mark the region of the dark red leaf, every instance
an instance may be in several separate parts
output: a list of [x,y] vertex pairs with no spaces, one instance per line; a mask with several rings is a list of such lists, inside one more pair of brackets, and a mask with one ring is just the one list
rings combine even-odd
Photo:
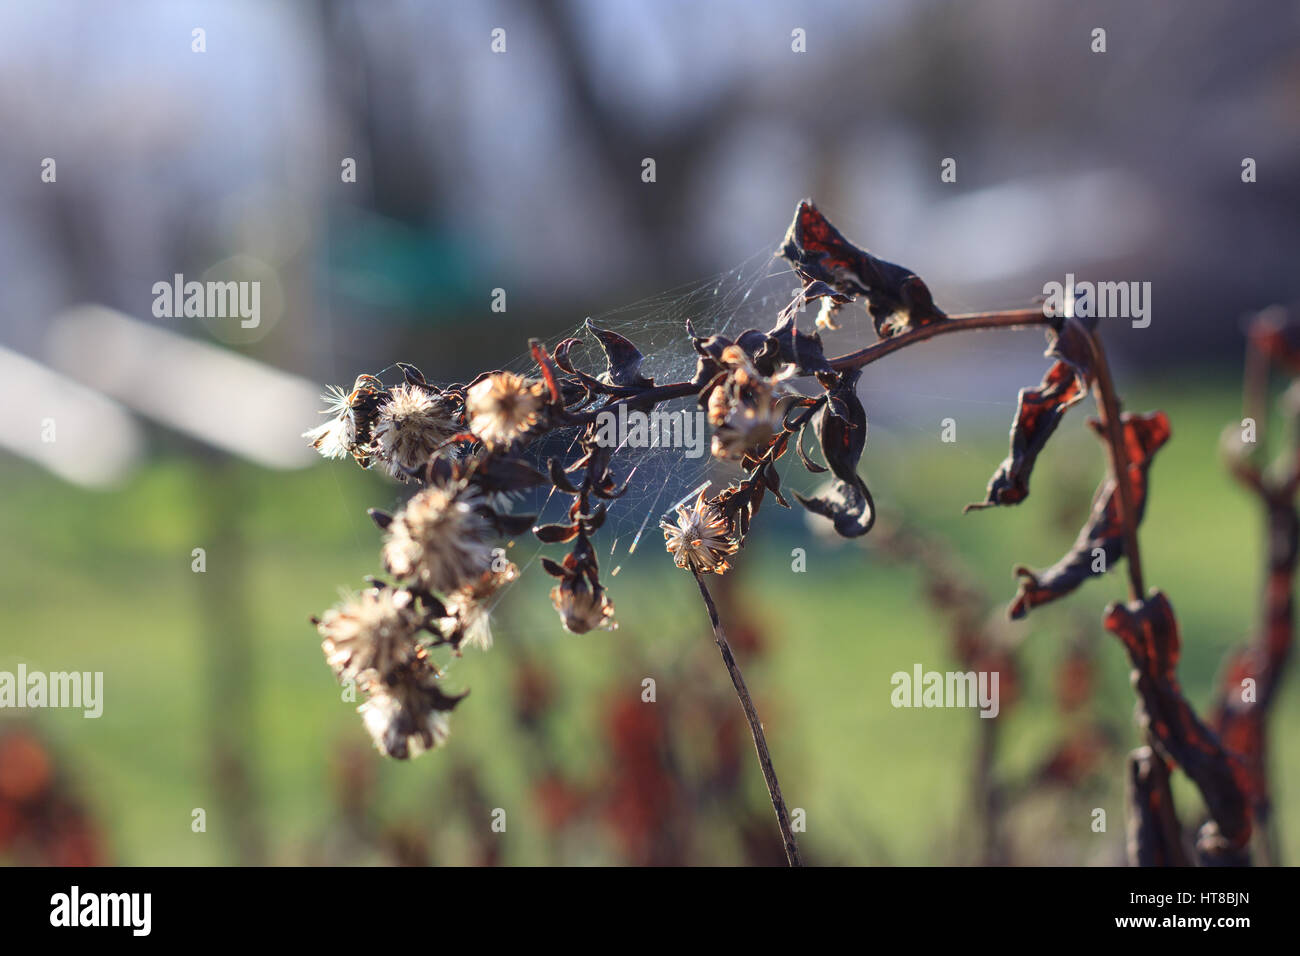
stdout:
[[908,269],[875,257],[847,240],[816,208],[810,200],[803,200],[798,207],[779,254],[790,261],[806,285],[823,282],[845,295],[864,295],[878,336],[887,338],[903,330],[947,319],[946,314],[935,306],[930,292],[924,282]]
[[[1108,476],[1098,489],[1089,521],[1081,531],[1070,551],[1052,567],[1038,573],[1019,566],[1015,573],[1021,577],[1019,592],[1009,609],[1010,618],[1019,619],[1031,609],[1070,593],[1090,577],[1097,576],[1111,569],[1123,554],[1123,526],[1120,516],[1120,502],[1113,477]],[[1123,414],[1122,420],[1130,485],[1136,511],[1135,521],[1141,522],[1147,497],[1148,473],[1153,455],[1170,438],[1170,427],[1166,414],[1159,411],[1146,415]],[[1094,551],[1101,549],[1101,567],[1097,571],[1098,557]],[[1100,424],[1090,420],[1090,425],[1100,433]]]
[[548,524],[534,527],[533,531],[539,540],[546,544],[562,543],[570,541],[577,536],[579,528],[575,525],[557,524]]
[[1128,829],[1128,856],[1131,865],[1144,867],[1159,866],[1186,866],[1187,862],[1175,816],[1168,764],[1148,746],[1132,751],[1128,760],[1127,800],[1132,817]]
[[547,557],[542,557],[540,561],[546,573],[557,578],[562,578],[566,577],[568,573],[562,565]]
[[988,483],[985,502],[968,504],[966,511],[977,510],[993,506],[1018,504],[1028,496],[1030,475],[1039,454],[1059,424],[1066,411],[1084,397],[1091,382],[1091,358],[1086,331],[1074,319],[1064,319],[1060,331],[1049,332],[1052,342],[1046,354],[1056,359],[1037,388],[1025,388],[1019,392],[1016,416],[1012,426],[1010,452]]
[[1124,643],[1135,671],[1134,682],[1140,700],[1139,725],[1146,731],[1160,756],[1181,768],[1197,786],[1216,827],[1201,830],[1200,850],[1213,857],[1243,851],[1251,833],[1250,809],[1244,794],[1244,769],[1224,748],[1216,735],[1202,723],[1180,690],[1176,672],[1181,649],[1179,631],[1172,607],[1163,593],[1154,590],[1146,600],[1111,605],[1104,615],[1104,626]]
[[560,383],[559,369],[541,341],[535,338],[529,340],[530,353],[541,372],[549,394],[549,403],[554,404],[561,404],[563,399],[562,389]]
[[1069,363],[1059,360],[1050,367],[1037,388],[1024,388],[1019,392],[1016,416],[1012,427],[1010,453],[989,481],[985,501],[967,505],[965,511],[977,510],[993,506],[1018,504],[1028,496],[1030,475],[1039,454],[1057,427],[1066,410],[1083,398],[1087,387]]

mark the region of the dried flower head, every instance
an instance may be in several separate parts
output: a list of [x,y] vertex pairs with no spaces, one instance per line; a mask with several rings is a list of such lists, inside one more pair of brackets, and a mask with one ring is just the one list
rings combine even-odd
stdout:
[[707,403],[709,422],[716,427],[712,442],[712,454],[720,459],[739,460],[752,451],[765,447],[782,429],[784,406],[778,394],[778,384],[786,375],[768,378],[756,371],[746,351],[732,344],[721,352],[720,362],[727,370],[721,381],[710,391]]
[[426,464],[437,448],[460,431],[453,402],[441,395],[416,385],[402,384],[388,392],[388,400],[379,407],[372,431],[374,455],[386,463],[391,476],[403,480]]
[[705,499],[703,489],[693,506],[678,505],[676,524],[664,520],[660,526],[664,532],[667,551],[672,554],[675,564],[680,568],[707,573],[724,573],[731,567],[725,558],[738,550],[738,545],[731,533],[728,521],[716,504]]
[[510,372],[495,372],[471,387],[466,394],[466,409],[469,430],[490,449],[507,447],[521,440],[529,430],[537,424],[542,406],[542,385]]
[[448,595],[444,602],[453,643],[458,647],[465,645],[476,646],[483,650],[491,648],[490,608],[499,591],[517,579],[519,575],[518,567],[509,562],[504,569],[484,571],[474,583],[465,585]]
[[782,430],[782,423],[778,408],[771,402],[764,401],[756,403],[740,402],[733,404],[722,423],[716,427],[712,440],[711,451],[714,457],[727,460],[740,460],[753,450],[764,448]]
[[373,684],[367,689],[371,697],[357,709],[377,749],[389,757],[404,759],[418,755],[443,743],[449,735],[449,714],[461,698],[444,694],[438,685],[439,673],[425,661],[419,661],[391,684]]
[[369,467],[370,459],[369,448],[374,420],[384,393],[383,385],[375,376],[364,374],[357,377],[351,393],[337,386],[327,386],[327,392],[320,397],[327,404],[322,413],[331,416],[325,423],[303,433],[303,437],[325,458],[336,459],[351,454],[362,467]]
[[467,585],[474,584],[480,574],[491,569],[493,527],[485,513],[486,501],[478,490],[462,481],[450,481],[421,489],[392,519],[382,551],[384,563],[391,573],[405,579],[412,579],[425,588],[448,595]]
[[553,606],[557,611],[566,630],[576,634],[583,634],[595,629],[612,630],[618,627],[613,604],[604,587],[597,585],[593,586],[583,574],[566,578],[552,588],[550,595]]
[[422,620],[410,591],[387,588],[371,588],[325,612],[317,623],[326,660],[340,680],[384,680],[414,660],[419,649],[416,639]]

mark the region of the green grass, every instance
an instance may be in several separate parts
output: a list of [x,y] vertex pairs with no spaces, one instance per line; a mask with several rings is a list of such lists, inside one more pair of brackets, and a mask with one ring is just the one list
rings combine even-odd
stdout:
[[[390,483],[336,463],[293,475],[169,458],[151,465],[118,491],[87,494],[10,459],[0,463],[6,493],[0,516],[9,545],[0,556],[6,613],[0,668],[105,671],[105,715],[94,721],[64,710],[25,715],[52,742],[62,769],[108,831],[113,858],[129,864],[231,863],[234,821],[221,817],[209,754],[214,712],[250,727],[250,760],[272,861],[303,860],[331,825],[331,758],[340,740],[365,741],[359,722],[324,665],[308,618],[377,567],[377,535],[363,509],[397,499]],[[768,653],[742,666],[764,714],[787,802],[807,812],[806,853],[814,862],[951,862],[977,841],[968,821],[969,765],[978,722],[969,711],[897,711],[889,705],[889,674],[920,662],[928,669],[951,670],[943,620],[923,603],[916,572],[873,556],[868,543],[827,546],[769,504],[740,563],[742,589],[764,626]],[[547,600],[545,576],[533,567],[502,604],[492,652],[466,654],[449,679],[473,692],[454,716],[450,747],[407,764],[381,763],[377,782],[383,816],[417,821],[441,862],[464,862],[473,820],[441,812],[458,768],[474,767],[486,806],[507,808],[511,825],[501,837],[504,862],[537,863],[553,859],[530,797],[538,756],[511,717],[512,678],[519,653],[546,663],[560,690],[548,733],[554,762],[577,779],[599,780],[606,742],[601,708],[614,686],[638,695],[641,677],[660,675],[660,698],[701,691],[682,674],[706,673],[710,693],[731,694],[691,582],[652,547],[609,582],[618,608],[621,630],[578,637],[562,633]],[[1263,542],[1260,515],[1223,472],[1215,454],[1220,427],[1237,416],[1236,395],[1227,388],[1188,393],[1151,385],[1128,406],[1166,408],[1175,436],[1157,458],[1142,539],[1147,580],[1170,595],[1183,629],[1182,683],[1203,709],[1224,652],[1250,632],[1258,612]],[[1013,564],[1047,566],[1071,544],[1101,470],[1102,451],[1075,410],[1040,461],[1029,501],[1017,508],[961,516],[1005,452],[1005,431],[991,429],[950,446],[882,433],[869,441],[864,468],[881,508],[948,537],[999,606],[1011,597]],[[1063,726],[1051,699],[1051,669],[1080,625],[1098,630],[1102,607],[1125,594],[1120,573],[1040,611],[1024,626],[1025,696],[1003,723],[999,769],[1011,779],[1028,773]],[[1136,742],[1126,662],[1117,640],[1102,634],[1100,708],[1123,739],[1104,784],[1050,817],[1059,842],[1036,846],[1037,859],[1113,861],[1123,852],[1123,753]],[[1287,860],[1300,860],[1300,740],[1278,732],[1272,757]],[[721,828],[697,849],[704,862],[730,863],[735,846],[723,832],[728,808],[715,808]],[[616,846],[603,838],[586,839],[563,859],[616,862]],[[764,811],[762,780],[747,753],[744,773],[747,807]],[[1300,698],[1291,677],[1274,720],[1280,728],[1300,718]],[[248,673],[225,678],[230,649],[247,644]],[[1195,792],[1182,784],[1176,793],[1185,819],[1194,820]],[[1089,809],[1107,809],[1108,833],[1091,836]],[[793,547],[808,549],[807,573],[790,571]],[[207,832],[191,833],[191,810],[208,810]],[[206,548],[207,573],[191,572],[191,550]],[[1031,834],[1039,811],[1026,806],[1016,819]]]

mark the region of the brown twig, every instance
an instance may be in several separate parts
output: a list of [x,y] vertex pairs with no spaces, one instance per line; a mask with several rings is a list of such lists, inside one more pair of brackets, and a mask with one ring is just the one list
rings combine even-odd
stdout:
[[[1181,828],[1168,787],[1169,766],[1148,733],[1147,746],[1131,755],[1130,803],[1137,817],[1131,822],[1130,861],[1133,865],[1186,865],[1187,861],[1181,846]],[[1121,419],[1121,406],[1105,350],[1099,335],[1092,332],[1087,336],[1093,359],[1094,391],[1100,419],[1106,434],[1109,464],[1116,485],[1124,542],[1124,554],[1131,601],[1140,602],[1144,599],[1145,589],[1137,530],[1137,521]]]
[[789,817],[772,762],[760,719],[741,672],[723,631],[715,605],[700,572],[693,572],[709,616],[715,641],[727,668],[750,727],[761,768],[782,835],[787,860],[790,866],[803,866]]
[[[1259,499],[1265,517],[1266,559],[1261,625],[1250,644],[1232,650],[1225,661],[1209,723],[1229,750],[1238,755],[1244,763],[1259,840],[1260,861],[1267,865],[1278,865],[1280,843],[1270,790],[1267,755],[1271,712],[1294,642],[1295,574],[1300,561],[1300,518],[1295,499],[1300,486],[1300,460],[1294,450],[1281,458],[1276,469],[1266,467],[1266,421],[1269,414],[1270,374],[1274,360],[1294,378],[1295,372],[1287,352],[1270,352],[1261,346],[1261,336],[1288,328],[1287,316],[1272,308],[1257,316],[1248,333],[1243,392],[1243,416],[1255,422],[1254,451],[1235,441],[1227,450],[1227,464],[1233,477]],[[1286,401],[1283,415],[1288,430],[1294,433],[1300,423],[1294,404]],[[1244,699],[1242,683],[1246,678],[1255,680],[1255,698]]]
[[1109,462],[1117,490],[1124,537],[1124,555],[1130,586],[1130,600],[1139,601],[1143,599],[1145,592],[1137,531],[1137,519],[1123,434],[1120,403],[1104,348],[1099,336],[1094,332],[1088,336],[1094,359],[1094,388],[1100,419],[1106,432]]
[[[858,350],[828,360],[832,369],[841,372],[861,368],[904,348],[938,336],[957,332],[1007,328],[1023,328],[1050,324],[1039,307],[1000,312],[974,313],[955,315],[944,321],[931,323],[877,342]],[[594,423],[600,413],[615,408],[621,404],[649,407],[662,402],[698,394],[699,386],[691,382],[676,382],[658,386],[630,395],[621,395],[598,408],[562,421],[564,427]]]
[[834,371],[844,371],[863,367],[887,355],[911,345],[942,335],[962,331],[1034,326],[1049,324],[1049,319],[1045,317],[1041,308],[1028,308],[1001,312],[974,313],[951,316],[945,321],[931,323],[877,342],[860,350],[828,360]]

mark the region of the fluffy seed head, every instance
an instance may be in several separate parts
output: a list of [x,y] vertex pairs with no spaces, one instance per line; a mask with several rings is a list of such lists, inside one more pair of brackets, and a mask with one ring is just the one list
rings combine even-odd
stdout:
[[676,524],[664,520],[660,526],[664,532],[666,550],[671,553],[677,567],[705,573],[723,573],[731,567],[725,558],[738,550],[738,545],[731,535],[727,520],[718,507],[705,499],[703,489],[693,506],[678,505]]
[[472,586],[480,575],[491,568],[492,550],[489,543],[493,533],[491,523],[479,511],[486,503],[481,494],[461,481],[427,487],[415,494],[393,518],[383,548],[383,560],[389,571],[400,578],[412,579],[427,589],[448,595],[467,585]]
[[462,645],[475,646],[485,651],[491,647],[490,608],[499,591],[517,579],[519,575],[518,568],[512,563],[508,563],[503,570],[487,570],[475,582],[461,587],[446,598],[444,605],[453,623],[453,627],[463,635]]
[[401,684],[388,691],[376,692],[358,709],[377,749],[389,757],[405,760],[440,745],[448,738],[450,731],[448,711],[433,708],[421,698],[419,686]]
[[451,403],[425,388],[404,384],[391,389],[387,402],[380,406],[372,432],[375,455],[386,463],[392,477],[405,480],[409,472],[422,468],[440,445],[459,431]]
[[584,577],[567,578],[552,588],[550,594],[553,606],[559,615],[566,630],[576,634],[583,634],[595,629],[612,630],[618,627],[613,604],[603,587],[592,588]]
[[529,430],[537,424],[542,404],[540,383],[532,382],[511,372],[496,372],[469,388],[466,397],[466,409],[469,430],[490,449],[509,446],[521,440]]
[[417,657],[416,635],[421,623],[410,592],[388,588],[372,588],[323,613],[317,626],[326,660],[340,680],[384,680]]

